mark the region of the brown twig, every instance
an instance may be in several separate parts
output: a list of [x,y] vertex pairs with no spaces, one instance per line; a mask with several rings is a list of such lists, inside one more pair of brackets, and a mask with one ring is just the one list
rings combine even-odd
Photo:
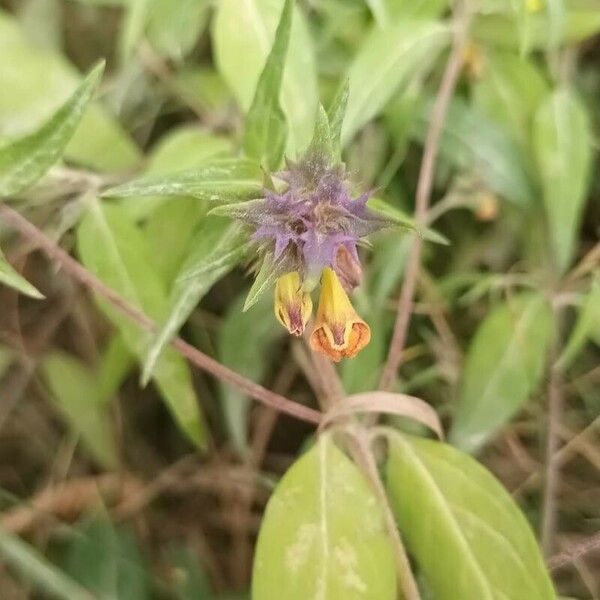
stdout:
[[[456,86],[462,65],[469,21],[469,16],[462,1],[458,6],[455,19],[455,28],[452,48],[445,69],[439,91],[432,109],[430,125],[426,137],[417,187],[414,220],[417,225],[425,224],[432,191],[435,165],[444,124],[450,102]],[[386,362],[378,385],[381,390],[388,390],[392,387],[406,340],[420,267],[423,242],[421,236],[414,236],[411,246],[406,268],[404,281],[397,306],[397,316]]]
[[[145,330],[155,331],[157,326],[148,316],[132,305],[116,292],[87,270],[34,225],[11,208],[2,204],[0,208],[0,215],[3,221],[32,241],[52,259],[56,261],[75,279],[89,289],[103,297]],[[170,343],[179,353],[199,368],[236,387],[251,397],[274,409],[304,421],[317,424],[322,420],[320,412],[292,401],[285,397],[273,392],[235,372],[197,349],[180,338],[176,338]]]
[[571,564],[575,561],[592,552],[600,550],[600,532],[589,539],[582,542],[565,551],[551,557],[548,561],[548,566],[551,571],[556,570],[564,566]]

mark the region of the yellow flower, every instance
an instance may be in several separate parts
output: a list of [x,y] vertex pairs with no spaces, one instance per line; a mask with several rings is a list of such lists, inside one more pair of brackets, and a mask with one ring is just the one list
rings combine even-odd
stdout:
[[324,354],[337,363],[342,357],[353,357],[369,343],[371,334],[369,326],[357,315],[335,272],[329,268],[324,268],[322,276],[322,289],[316,317],[315,327],[310,338],[310,345],[313,350]]
[[281,276],[276,282],[274,300],[274,306],[275,314],[280,323],[292,334],[298,336],[303,333],[307,322],[310,318],[312,311],[312,302],[309,294],[303,291],[300,279],[299,273],[294,271]]

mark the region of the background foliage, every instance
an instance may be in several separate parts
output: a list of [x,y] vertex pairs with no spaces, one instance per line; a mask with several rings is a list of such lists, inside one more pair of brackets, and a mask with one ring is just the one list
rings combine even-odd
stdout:
[[[243,392],[195,370],[168,344],[177,333],[228,367],[302,404],[315,405],[314,365],[302,342],[288,338],[273,317],[270,295],[251,285],[246,239],[236,223],[211,211],[216,203],[253,199],[263,186],[261,164],[272,169],[304,150],[311,139],[319,102],[328,108],[349,83],[345,119],[329,114],[357,191],[375,190],[376,204],[405,222],[412,213],[422,152],[456,23],[447,0],[300,0],[292,4],[272,0],[0,0],[0,199],[37,225],[88,270],[159,324],[158,333],[147,333],[106,299],[91,295],[0,220],[0,294],[0,598],[247,598],[255,548],[254,599],[275,598],[283,582],[297,581],[288,598],[309,598],[321,580],[330,598],[395,598],[396,572],[375,501],[357,468],[327,435],[315,441],[309,426],[253,403]],[[423,599],[556,598],[532,529],[539,535],[558,596],[600,598],[598,539],[599,505],[600,183],[597,172],[600,78],[600,8],[596,0],[470,0],[468,37],[460,77],[443,126],[414,316],[394,390],[424,398],[441,415],[451,446],[428,440],[424,429],[398,416],[387,419],[388,459],[379,461],[395,516],[414,564]],[[386,356],[412,235],[394,230],[375,235],[364,255],[364,281],[352,301],[372,329],[373,341],[357,358],[340,364],[339,373],[348,394],[375,390]],[[328,537],[314,523],[315,510],[331,527]],[[355,535],[354,523],[367,523],[369,537]],[[277,480],[287,471],[269,506],[264,509]]]

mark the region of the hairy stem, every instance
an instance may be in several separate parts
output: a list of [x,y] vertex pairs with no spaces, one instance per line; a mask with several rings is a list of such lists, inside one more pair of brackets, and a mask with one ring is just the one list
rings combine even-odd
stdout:
[[[17,212],[5,205],[0,203],[0,214],[2,221],[36,244],[40,248],[53,260],[57,261],[70,276],[89,289],[104,298],[144,329],[154,331],[158,328],[155,322],[95,276],[63,250],[40,230]],[[271,391],[228,368],[177,336],[170,344],[195,366],[236,387],[256,400],[274,409],[304,421],[318,424],[322,418],[320,412],[292,401],[281,395]]]

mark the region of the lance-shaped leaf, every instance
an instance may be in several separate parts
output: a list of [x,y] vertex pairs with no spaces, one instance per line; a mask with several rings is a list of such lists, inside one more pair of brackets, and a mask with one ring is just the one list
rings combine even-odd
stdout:
[[210,162],[201,168],[186,170],[171,174],[147,176],[107,190],[103,195],[109,197],[173,196],[183,197],[188,196],[213,202],[226,202],[260,197],[262,188],[262,174],[259,167],[255,162],[241,159],[219,159]]
[[336,161],[337,156],[334,149],[328,115],[323,106],[320,104],[317,114],[313,136],[310,144],[306,151],[306,157],[312,156],[317,157],[326,164],[330,164]]
[[[244,111],[250,109],[259,78],[272,47],[276,29],[284,6],[284,0],[221,0],[217,3],[215,17],[212,23],[212,34],[215,62],[219,72],[228,85]],[[281,103],[289,125],[287,151],[291,156],[303,149],[310,140],[315,112],[318,102],[317,73],[314,48],[306,20],[299,6],[295,6],[281,94]]]
[[572,363],[574,359],[579,353],[586,342],[590,339],[594,339],[600,346],[600,272],[597,272],[593,277],[590,288],[582,303],[577,320],[572,330],[558,363],[561,369],[565,369]]
[[68,420],[75,432],[81,436],[83,443],[101,465],[107,468],[115,468],[117,464],[117,453],[113,428],[106,399],[94,373],[74,357],[62,352],[54,352],[42,363],[42,370],[57,408]]
[[188,318],[201,299],[215,283],[234,267],[244,257],[247,247],[247,236],[242,230],[239,224],[215,217],[208,217],[192,242],[190,254],[182,268],[182,276],[178,278],[171,293],[167,317],[150,345],[144,365],[141,383],[146,384],[150,379],[162,352]]
[[496,431],[520,410],[540,382],[546,360],[546,355],[553,331],[553,313],[545,298],[536,293],[511,299],[493,309],[477,330],[468,350],[463,374],[460,399],[455,414],[449,439],[457,446],[472,451],[478,448]]
[[38,299],[44,298],[44,296],[32,285],[17,272],[15,270],[6,259],[0,249],[0,283],[4,284],[30,297]]
[[[104,206],[93,200],[77,231],[79,253],[83,263],[88,269],[132,304],[159,323],[163,319],[167,308],[167,296],[162,279],[152,264],[145,241],[140,231],[130,220],[126,212],[119,206]],[[158,389],[180,428],[193,443],[200,447],[205,447],[208,433],[195,394],[189,369],[182,357],[170,348],[164,351],[154,370],[154,380]],[[143,330],[127,316],[105,301],[98,299],[99,306],[120,332],[130,352],[142,363],[153,334]]]
[[262,263],[244,303],[243,311],[249,310],[259,299],[263,294],[272,288],[278,278],[286,272],[292,269],[285,255],[279,260],[274,260],[273,253],[267,253],[262,261]]
[[350,87],[347,110],[342,129],[342,144],[346,145],[360,128],[379,113],[392,98],[397,93],[404,89],[416,76],[424,76],[434,64],[437,57],[450,40],[450,32],[448,27],[438,22],[409,19],[404,19],[382,30],[376,26],[362,44],[349,70]]
[[33,587],[43,593],[60,600],[93,600],[93,596],[78,583],[50,562],[33,547],[17,536],[6,531],[0,526],[0,555],[3,564],[9,566]]
[[334,444],[329,436],[320,436],[317,443],[289,469],[277,487],[267,507],[259,535],[255,557],[252,587],[253,600],[272,600],[279,597],[288,600],[318,599],[323,600],[394,600],[397,596],[393,549],[385,528],[381,509],[360,471]]
[[244,149],[248,156],[255,158],[263,165],[274,171],[278,168],[284,153],[287,135],[287,128],[286,119],[279,101],[283,77],[284,68],[290,36],[292,21],[293,4],[292,0],[286,0],[284,5],[272,48],[258,82],[254,98],[246,119],[246,128],[243,143]]
[[327,112],[329,122],[331,143],[338,159],[341,157],[341,134],[347,106],[349,94],[349,80],[346,79],[333,100]]
[[[219,360],[235,371],[254,381],[261,381],[264,374],[268,372],[274,356],[274,342],[286,333],[275,319],[273,313],[273,299],[269,296],[262,296],[250,311],[244,312],[243,307],[244,298],[242,294],[229,308],[219,331],[217,346]],[[221,382],[220,386],[224,417],[231,441],[239,452],[243,453],[247,450],[248,422],[250,400],[243,392]]]
[[81,119],[97,87],[104,68],[103,62],[93,68],[69,100],[43,125],[35,132],[0,147],[0,198],[18,193],[33,184],[40,178],[58,161]]
[[590,120],[584,107],[571,90],[562,88],[555,91],[546,97],[535,116],[534,129],[534,148],[542,181],[544,202],[557,266],[563,272],[572,261],[582,214],[590,182],[590,169],[592,156]]
[[510,495],[488,471],[469,456],[450,446],[439,442],[394,433],[389,436],[389,457],[386,469],[389,495],[403,539],[437,600],[555,600],[555,594],[531,528]]

